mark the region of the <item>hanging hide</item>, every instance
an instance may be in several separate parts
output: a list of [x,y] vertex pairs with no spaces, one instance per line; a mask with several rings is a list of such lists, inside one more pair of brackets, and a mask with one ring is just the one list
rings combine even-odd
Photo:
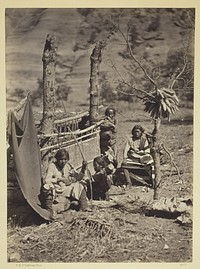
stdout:
[[13,112],[11,114],[11,124],[10,143],[13,155],[16,173],[18,182],[24,197],[33,209],[44,219],[49,220],[50,218],[50,212],[42,208],[41,203],[40,196],[42,180],[41,177],[41,161],[40,152],[38,144],[37,135],[32,108],[29,99],[28,99],[25,105],[24,112],[20,120],[19,121]]

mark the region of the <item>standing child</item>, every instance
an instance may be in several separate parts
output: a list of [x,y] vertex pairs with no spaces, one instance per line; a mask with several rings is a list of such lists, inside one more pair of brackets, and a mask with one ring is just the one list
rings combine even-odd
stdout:
[[117,156],[116,137],[116,111],[114,108],[108,107],[105,112],[105,118],[103,122],[100,127],[100,144],[101,154],[105,155],[106,151],[111,147],[114,153],[115,157]]

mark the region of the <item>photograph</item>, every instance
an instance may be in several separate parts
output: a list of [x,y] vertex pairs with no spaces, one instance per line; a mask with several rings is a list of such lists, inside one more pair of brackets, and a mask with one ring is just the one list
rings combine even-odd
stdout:
[[91,6],[69,7],[58,7],[4,6],[5,44],[5,82],[6,154],[6,241],[7,265],[39,266],[43,264],[60,264],[94,263],[94,266],[106,264],[139,264],[166,263],[192,265],[194,261],[194,221],[193,217],[194,179],[194,155],[195,81],[198,74],[195,70],[196,57],[195,50],[197,11],[194,5],[183,7],[172,6],[162,7],[140,7],[134,4],[130,7],[95,7]]

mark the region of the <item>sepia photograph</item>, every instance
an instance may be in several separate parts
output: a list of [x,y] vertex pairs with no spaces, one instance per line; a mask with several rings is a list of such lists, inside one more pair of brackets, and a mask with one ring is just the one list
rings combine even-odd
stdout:
[[195,75],[195,59],[196,9],[194,5],[190,7],[136,7],[116,7],[111,7],[14,7],[6,6],[4,10],[5,32],[5,60],[6,176],[7,180],[6,187],[7,264],[26,265],[80,263],[111,264],[124,263],[157,263],[192,264],[194,260],[193,200],[194,196],[194,133]]

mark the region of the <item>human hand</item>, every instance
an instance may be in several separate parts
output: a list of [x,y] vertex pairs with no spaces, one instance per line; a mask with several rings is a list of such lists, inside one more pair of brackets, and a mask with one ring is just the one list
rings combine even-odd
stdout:
[[58,182],[60,186],[65,186],[63,185],[67,186],[71,184],[71,181],[67,178],[61,177],[63,178],[60,178],[59,177]]
[[84,177],[81,181],[80,179],[80,183],[84,184],[82,185],[87,185],[90,179],[88,178],[90,177]]
[[64,182],[64,178],[57,178],[57,183],[60,184],[62,182]]
[[63,181],[59,181],[59,186],[63,187],[64,185],[65,187],[65,183]]

